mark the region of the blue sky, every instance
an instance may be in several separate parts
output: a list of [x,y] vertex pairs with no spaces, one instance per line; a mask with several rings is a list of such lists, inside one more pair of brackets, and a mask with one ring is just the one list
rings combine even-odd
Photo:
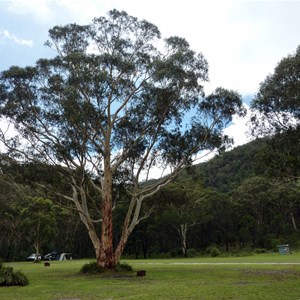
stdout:
[[[264,80],[268,73],[272,73],[275,66],[286,55],[295,51],[300,42],[300,1],[241,1],[162,0],[0,0],[0,71],[7,69],[12,65],[24,66],[33,64],[38,59],[42,57],[50,57],[54,53],[43,44],[48,39],[48,30],[54,26],[75,22],[81,24],[87,24],[95,17],[103,16],[111,9],[115,8],[126,12],[141,19],[145,19],[157,25],[161,32],[163,39],[174,34],[186,38],[195,51],[202,52],[208,61],[210,82],[204,87],[207,93],[219,86],[237,91],[242,94],[246,102],[249,102],[249,95],[255,94],[259,87],[259,83]],[[242,139],[238,144],[245,142],[245,135],[242,131],[242,121],[244,126],[245,120],[236,119],[235,123],[236,127],[228,128],[232,134],[239,134],[237,140]]]

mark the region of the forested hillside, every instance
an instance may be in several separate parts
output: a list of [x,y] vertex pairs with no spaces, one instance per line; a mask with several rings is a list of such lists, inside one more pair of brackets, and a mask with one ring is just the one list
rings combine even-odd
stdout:
[[260,140],[255,140],[245,145],[239,146],[230,151],[226,152],[221,155],[216,157],[205,163],[201,163],[195,167],[196,173],[200,175],[205,186],[210,187],[218,191],[227,193],[227,192],[231,191],[240,185],[245,179],[260,174],[256,174],[257,165],[256,164],[256,157],[264,142]]
[[[295,180],[273,179],[257,172],[257,156],[266,145],[264,140],[258,140],[236,148],[199,165],[193,166],[191,170],[147,201],[145,209],[145,219],[141,221],[129,239],[124,255],[134,257],[169,256],[205,254],[218,255],[222,252],[231,251],[235,252],[262,249],[275,250],[277,244],[289,243],[294,247],[299,247],[300,201],[299,182]],[[1,193],[0,200],[0,258],[7,260],[23,259],[39,246],[40,252],[45,253],[54,250],[71,252],[76,257],[93,257],[92,246],[82,224],[78,220],[74,212],[63,207],[41,186],[41,182],[55,183],[55,170],[47,166],[17,165],[12,162],[2,164],[0,182]],[[126,195],[119,189],[121,200],[116,208],[114,220],[116,237],[120,234],[121,226],[120,220],[125,214]],[[147,216],[146,212],[150,209],[152,213]]]
[[[146,220],[130,241],[129,254],[133,251],[145,257],[154,253],[171,251],[172,255],[184,252],[183,242],[187,244],[188,252],[200,251],[202,253],[206,253],[222,251],[238,251],[260,249],[276,250],[276,244],[289,243],[295,248],[300,246],[299,226],[300,222],[300,189],[299,180],[295,178],[270,176],[271,172],[267,161],[262,161],[262,157],[266,157],[268,149],[274,142],[272,138],[267,139],[256,140],[215,157],[207,162],[194,166],[182,176],[170,187],[166,189],[157,197],[162,204],[162,208],[156,211],[150,219]],[[299,163],[299,157],[294,156],[294,162]],[[181,235],[185,229],[186,236]],[[282,147],[282,157],[285,151]],[[168,203],[167,210],[164,203]]]

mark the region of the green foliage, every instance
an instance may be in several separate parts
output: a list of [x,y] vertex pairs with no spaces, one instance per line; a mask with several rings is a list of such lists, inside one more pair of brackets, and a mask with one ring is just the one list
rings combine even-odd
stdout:
[[[203,186],[197,173],[202,164],[195,167],[194,173],[186,174],[145,203],[143,215],[153,206],[158,208],[134,230],[125,250],[126,257],[136,258],[171,257],[182,257],[182,250],[177,231],[173,228],[185,220],[191,224],[196,220],[198,224],[189,228],[187,235],[187,248],[193,248],[200,252],[204,252],[209,245],[216,244],[223,250],[222,256],[232,251],[232,255],[240,255],[244,248],[248,254],[255,249],[266,249],[270,251],[276,250],[276,245],[288,243],[295,247],[299,247],[299,228],[300,224],[299,205],[300,193],[299,184],[294,180],[273,180],[263,174],[259,177],[252,176],[255,162],[255,157],[264,141],[254,142],[234,149],[204,164],[209,178],[206,184],[210,182],[216,183],[217,189],[229,190],[229,194],[224,194]],[[0,226],[2,234],[0,236],[0,256],[7,261],[12,260],[24,260],[31,252],[35,252],[32,246],[32,240],[24,239],[24,234],[28,231],[28,227],[21,226],[24,215],[19,213],[28,205],[29,196],[25,187],[17,184],[3,174],[3,179],[0,183],[7,198],[0,195]],[[63,210],[55,207],[54,211],[58,235],[50,235],[49,240],[42,248],[44,254],[55,249],[66,252],[72,252],[75,257],[93,257],[93,248],[83,226],[77,221],[71,210]],[[114,231],[119,234],[122,228],[122,220],[126,213],[128,197],[121,189],[122,202],[117,205],[114,211]]]
[[300,163],[299,154],[300,120],[300,98],[299,94],[300,86],[300,46],[298,46],[295,53],[284,58],[280,61],[275,69],[273,74],[267,76],[264,82],[261,83],[259,91],[251,104],[252,112],[252,133],[256,136],[273,136],[267,141],[266,146],[259,154],[259,161],[263,167],[267,168],[266,173],[274,177],[279,177],[300,178],[299,169]]
[[4,266],[0,267],[0,286],[25,286],[29,284],[29,282],[27,278],[22,272],[18,271],[14,272],[12,267],[2,267]]
[[28,200],[26,207],[22,208],[20,212],[22,219],[22,227],[27,231],[26,238],[31,241],[35,248],[37,254],[41,254],[41,246],[46,242],[52,239],[55,233],[55,216],[54,205],[51,200],[40,197],[35,197]]
[[299,152],[300,130],[300,126],[296,127],[296,128],[287,130],[283,133],[278,133],[273,136],[268,138],[264,140],[265,142],[258,152],[256,156],[256,160],[255,167],[256,173],[264,174],[264,175],[275,178],[289,178],[293,179],[300,178],[300,157]]
[[275,69],[273,74],[267,76],[264,82],[261,83],[259,91],[252,103],[251,102],[251,107],[259,112],[259,113],[253,115],[252,122],[253,120],[254,130],[258,130],[259,133],[265,133],[270,134],[270,127],[277,132],[282,132],[294,128],[299,125],[300,115],[299,100],[300,80],[300,46],[298,46],[295,53],[287,56],[280,61]]
[[120,262],[116,265],[115,270],[117,272],[129,272],[133,271],[133,267],[127,263],[125,262]]
[[205,252],[212,257],[217,257],[221,255],[221,251],[217,248],[219,247],[213,246],[211,246],[207,248]]
[[[90,263],[83,265],[80,271],[80,273],[87,274],[100,274],[105,272],[107,270],[101,266],[98,265],[97,262],[90,262]],[[117,264],[113,270],[116,272],[128,272],[133,271],[133,270],[132,266],[131,266],[125,262],[119,262]]]
[[25,186],[14,181],[10,175],[3,172],[2,164],[5,164],[0,156],[0,225],[0,257],[4,260],[20,259],[22,257],[19,249],[23,249],[24,244],[25,240],[22,231],[20,211],[26,204],[26,199],[34,194],[34,191],[26,186]]
[[196,249],[192,248],[191,249],[187,249],[187,257],[198,257],[200,254],[199,253]]
[[230,151],[223,153],[220,155],[215,157],[208,162],[199,164],[194,167],[194,171],[202,180],[205,186],[212,188],[221,192],[227,192],[231,191],[241,184],[248,177],[255,175],[255,158],[259,149],[263,146],[263,140],[256,140],[258,141],[253,141],[245,145],[239,146]]
[[98,266],[97,262],[90,262],[90,263],[83,265],[80,271],[80,273],[87,274],[97,274],[105,272],[105,269],[99,265]]
[[254,253],[258,254],[267,253],[267,250],[264,248],[256,248],[258,249],[254,249]]

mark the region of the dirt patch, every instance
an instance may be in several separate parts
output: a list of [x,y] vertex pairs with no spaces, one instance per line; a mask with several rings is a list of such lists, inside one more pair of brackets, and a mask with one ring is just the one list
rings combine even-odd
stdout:
[[296,276],[300,277],[300,272],[288,270],[245,270],[244,272],[249,274],[260,275],[271,275],[290,276]]
[[280,282],[288,280],[294,280],[300,277],[300,272],[293,270],[243,270],[242,273],[245,278],[245,279],[258,278],[264,278],[267,280],[276,281]]

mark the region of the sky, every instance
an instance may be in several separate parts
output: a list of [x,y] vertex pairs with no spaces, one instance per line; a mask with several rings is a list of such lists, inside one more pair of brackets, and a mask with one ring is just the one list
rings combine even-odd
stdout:
[[[13,65],[24,66],[33,64],[40,58],[52,57],[54,53],[44,45],[48,37],[48,30],[56,25],[64,25],[68,23],[89,24],[94,17],[105,16],[110,9],[124,10],[129,14],[140,19],[144,19],[158,26],[163,38],[176,35],[185,38],[195,52],[201,52],[208,61],[210,81],[205,85],[205,93],[209,93],[219,86],[237,91],[243,96],[244,101],[247,105],[258,90],[259,85],[274,69],[280,60],[289,54],[293,54],[300,43],[300,1],[237,1],[166,0],[0,0],[0,72]],[[247,119],[234,118],[233,122],[224,132],[234,137],[236,145],[240,145],[250,140],[245,133]]]

